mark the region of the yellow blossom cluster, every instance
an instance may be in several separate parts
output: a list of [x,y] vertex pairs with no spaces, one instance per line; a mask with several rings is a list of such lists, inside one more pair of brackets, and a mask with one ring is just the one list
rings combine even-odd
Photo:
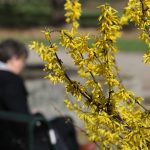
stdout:
[[[148,34],[149,30],[149,0],[129,0],[129,2],[122,17],[120,18],[117,11],[108,4],[102,5],[98,7],[101,15],[98,19],[98,36],[78,32],[78,20],[81,14],[81,5],[78,0],[66,0],[65,8],[67,17],[66,21],[72,24],[72,29],[63,29],[59,31],[60,34],[58,43],[52,43],[51,35],[54,31],[50,30],[45,31],[45,37],[49,44],[47,45],[38,42],[34,42],[31,44],[31,48],[37,51],[42,59],[45,63],[45,71],[47,72],[47,76],[53,83],[64,83],[66,90],[66,99],[64,102],[69,109],[75,111],[81,120],[83,120],[87,135],[88,135],[90,140],[96,142],[100,149],[114,149],[112,148],[127,150],[146,150],[150,149],[150,113],[141,103],[143,99],[141,97],[137,96],[131,91],[127,90],[120,80],[119,69],[117,65],[115,56],[118,51],[116,44],[117,38],[121,36],[121,32],[122,26],[132,20],[141,31],[141,37],[149,46],[149,38]],[[73,62],[77,69],[77,75],[83,79],[84,83],[74,80],[72,80],[68,74],[66,69],[62,61],[57,54],[60,46],[63,47],[64,51],[71,57]],[[145,62],[149,62],[150,55],[149,53],[145,55]],[[70,95],[76,98],[72,101]],[[92,44],[88,44],[91,42],[92,40]]]
[[147,52],[144,56],[144,61],[145,63],[150,65],[150,1],[148,0],[129,0],[127,7],[125,8],[125,12],[121,19],[122,24],[125,24],[129,22],[133,22],[137,27],[139,29],[140,33],[139,37],[146,43],[148,47],[148,51]]
[[80,18],[81,14],[81,3],[80,5],[79,0],[75,0],[71,1],[72,0],[66,0],[66,2],[64,8],[66,11],[66,15],[65,13],[66,18],[66,22],[71,23],[72,23],[73,29],[77,29],[79,25],[78,21],[76,21]]

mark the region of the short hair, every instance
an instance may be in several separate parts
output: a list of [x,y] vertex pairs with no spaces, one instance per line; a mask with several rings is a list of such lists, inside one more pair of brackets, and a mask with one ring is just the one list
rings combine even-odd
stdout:
[[16,56],[18,58],[22,58],[22,57],[26,59],[28,56],[28,51],[27,47],[23,44],[15,40],[11,39],[9,39],[2,41],[0,44],[0,61],[1,61],[5,63],[13,57]]

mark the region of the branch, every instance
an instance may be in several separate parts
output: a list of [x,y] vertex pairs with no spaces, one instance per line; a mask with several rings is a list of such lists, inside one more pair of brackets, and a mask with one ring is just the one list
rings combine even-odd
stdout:
[[[92,102],[91,96],[87,94],[89,93],[85,92],[87,93],[82,92],[82,90],[80,88],[78,83],[77,86],[80,92],[88,101]],[[55,55],[58,62],[62,69],[63,69],[61,58],[60,60],[58,56],[55,52]],[[71,85],[73,82],[70,78],[66,72],[64,72],[64,74],[66,78],[70,83]]]

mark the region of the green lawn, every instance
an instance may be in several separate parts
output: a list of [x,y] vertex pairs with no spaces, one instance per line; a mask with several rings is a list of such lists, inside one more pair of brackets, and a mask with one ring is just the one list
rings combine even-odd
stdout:
[[[147,48],[146,44],[142,41],[138,39],[128,39],[120,38],[119,40],[118,38],[117,44],[119,48],[120,51],[127,52],[144,52],[148,49]],[[21,41],[27,44],[29,44],[31,41],[36,40],[40,42],[42,42],[46,43],[47,42],[43,39],[21,39]],[[58,40],[54,40],[55,42]],[[91,45],[91,42],[90,43]]]
[[[119,49],[119,51],[128,52],[145,52],[147,50],[147,46],[142,40],[138,39],[129,39],[121,38],[117,40],[117,45]],[[90,44],[91,46],[91,41]]]
[[117,44],[120,50],[120,51],[135,52],[145,52],[147,50],[147,46],[142,40],[136,39],[126,39],[120,38],[122,39],[118,39]]
[[[118,39],[117,44],[119,48],[120,51],[127,52],[145,52],[147,49],[147,45],[142,41],[138,39],[126,39],[120,38],[122,39]],[[28,40],[30,39],[24,39],[23,41],[26,43],[31,43],[29,42],[35,39]],[[39,41],[45,42],[45,40],[43,39],[36,39]]]

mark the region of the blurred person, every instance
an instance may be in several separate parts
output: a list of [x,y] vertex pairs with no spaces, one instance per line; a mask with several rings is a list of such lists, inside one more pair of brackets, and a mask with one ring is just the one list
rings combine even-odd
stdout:
[[[26,46],[14,40],[10,39],[9,39],[0,43],[0,111],[3,111],[14,112],[22,114],[33,115],[30,111],[29,108],[27,99],[28,93],[25,87],[23,79],[19,75],[23,69],[25,65],[28,56],[28,52]],[[61,140],[61,144],[57,147],[61,146],[60,150],[94,150],[95,148],[94,144],[89,144],[81,146],[79,146],[78,142],[77,142],[75,130],[73,124],[73,120],[69,117],[70,122],[66,123],[66,120],[62,117],[58,117],[50,121],[52,125],[52,126],[58,134],[58,136]],[[26,141],[27,142],[25,138],[26,134],[26,126],[22,125],[18,125],[17,123],[13,123],[13,126],[8,123],[1,121],[0,122],[0,149],[5,150],[27,150],[25,146]],[[34,134],[36,135],[40,135],[38,141],[36,150],[47,150],[47,148],[42,147],[42,143],[40,146],[40,137],[42,133],[38,134]],[[19,144],[15,141],[14,143],[14,138],[19,139],[20,139]]]

